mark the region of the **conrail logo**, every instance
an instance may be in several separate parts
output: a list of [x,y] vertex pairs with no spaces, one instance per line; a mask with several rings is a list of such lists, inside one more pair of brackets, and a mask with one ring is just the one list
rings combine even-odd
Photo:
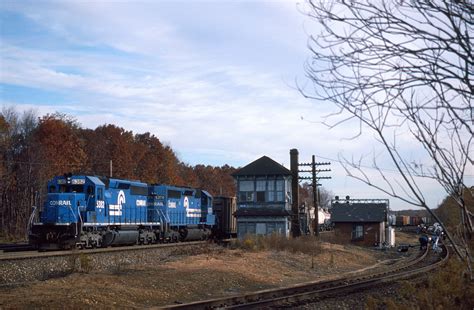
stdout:
[[59,200],[55,201],[50,201],[50,206],[72,206],[71,201],[67,200]]
[[109,215],[112,216],[121,216],[122,214],[122,205],[125,204],[125,195],[123,191],[121,189],[120,192],[118,194],[117,200],[117,204],[115,205],[110,204],[109,207]]

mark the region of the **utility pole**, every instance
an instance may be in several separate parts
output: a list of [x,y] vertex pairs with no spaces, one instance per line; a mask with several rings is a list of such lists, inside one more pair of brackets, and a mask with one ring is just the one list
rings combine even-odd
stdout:
[[298,172],[298,149],[290,149],[290,169],[292,176],[292,204],[291,208],[292,210],[291,231],[292,237],[295,238],[301,236],[301,229],[299,221],[300,220],[299,215],[299,195]]
[[299,170],[299,172],[307,172],[311,173],[311,177],[299,177],[300,180],[305,179],[312,180],[313,207],[314,205],[315,223],[316,225],[315,230],[316,236],[319,236],[319,206],[318,191],[317,187],[322,185],[317,182],[321,179],[331,179],[331,177],[318,177],[316,173],[323,172],[328,172],[332,169],[317,169],[316,170],[317,166],[329,165],[332,163],[326,162],[321,162],[317,163],[315,160],[315,155],[312,155],[312,163],[306,163],[298,164],[298,166],[310,166],[312,170]]

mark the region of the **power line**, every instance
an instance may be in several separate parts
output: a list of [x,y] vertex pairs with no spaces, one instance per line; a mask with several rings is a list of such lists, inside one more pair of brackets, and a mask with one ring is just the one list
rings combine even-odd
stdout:
[[[378,170],[388,172],[396,173],[400,173],[400,171],[393,169],[386,168],[382,168],[364,165],[359,165],[359,167],[364,168]],[[327,157],[316,155],[315,156],[321,159],[333,161],[337,162],[341,164],[348,164],[348,162],[340,161],[342,160]],[[465,174],[464,177],[470,177],[470,178],[474,177],[474,175]],[[421,177],[425,177],[422,175],[416,174],[415,176]]]

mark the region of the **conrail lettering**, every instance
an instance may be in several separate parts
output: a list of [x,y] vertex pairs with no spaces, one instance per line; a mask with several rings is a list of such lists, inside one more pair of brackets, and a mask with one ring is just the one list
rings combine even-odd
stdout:
[[138,207],[142,206],[146,206],[147,204],[146,200],[136,200],[136,206]]
[[53,206],[71,206],[71,201],[67,200],[59,200],[57,201],[50,201],[50,205]]

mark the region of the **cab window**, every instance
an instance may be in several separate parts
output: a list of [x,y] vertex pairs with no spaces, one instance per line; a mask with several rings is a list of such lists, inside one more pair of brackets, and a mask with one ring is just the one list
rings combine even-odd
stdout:
[[71,185],[70,187],[70,191],[67,192],[83,193],[84,192],[84,188],[83,185]]
[[103,190],[102,188],[98,188],[97,191],[97,200],[103,200]]
[[94,187],[91,185],[90,184],[87,188],[87,194],[91,196],[95,195],[94,194]]

